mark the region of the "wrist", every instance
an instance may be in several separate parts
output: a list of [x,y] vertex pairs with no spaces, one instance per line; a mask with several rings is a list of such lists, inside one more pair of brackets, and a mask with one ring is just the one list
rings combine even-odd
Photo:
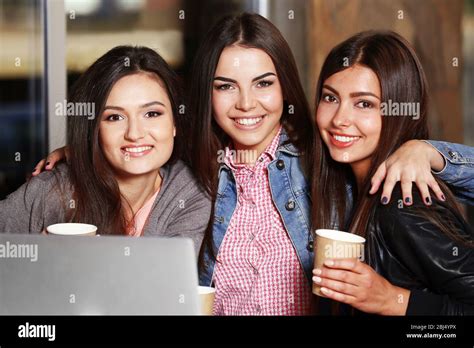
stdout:
[[427,152],[429,163],[432,170],[436,172],[439,172],[443,170],[445,166],[445,160],[441,153],[430,143],[426,141],[421,141],[424,145]]
[[402,316],[406,315],[407,308],[410,295],[410,290],[392,285],[390,283],[391,289],[387,292],[388,296],[385,305],[384,305],[381,313],[382,315],[397,316]]

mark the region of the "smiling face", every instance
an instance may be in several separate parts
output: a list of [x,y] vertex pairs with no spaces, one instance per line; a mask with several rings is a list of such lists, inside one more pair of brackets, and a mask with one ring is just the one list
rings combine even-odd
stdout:
[[173,150],[175,131],[171,103],[164,84],[156,75],[149,73],[138,73],[126,76],[117,81],[111,90],[102,113],[99,128],[99,138],[101,147],[104,154],[117,176],[143,175],[158,171],[170,158]]
[[214,78],[212,97],[213,114],[216,121],[226,134],[231,138],[236,149],[256,150],[257,155],[261,154],[270,143],[278,131],[283,110],[283,98],[281,86],[271,57],[261,49],[247,48],[239,46],[230,46],[223,50],[219,59]]
[[317,111],[317,124],[323,140],[328,147],[331,157],[336,161],[350,164],[356,176],[364,176],[370,167],[370,159],[375,150],[380,138],[382,123],[380,106],[381,92],[380,85],[377,75],[369,68],[359,65],[355,65],[330,76],[324,81],[320,100]]

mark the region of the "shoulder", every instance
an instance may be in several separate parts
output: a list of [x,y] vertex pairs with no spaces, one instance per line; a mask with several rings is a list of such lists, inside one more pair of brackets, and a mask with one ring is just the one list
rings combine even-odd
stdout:
[[49,171],[44,171],[40,174],[34,177],[31,177],[25,184],[25,188],[26,194],[39,195],[40,191],[45,193],[57,187],[62,187],[70,182],[69,177],[69,169],[68,164],[62,163],[57,165],[53,170]]
[[182,161],[180,160],[173,163],[165,165],[161,170],[161,173],[163,177],[163,183],[162,190],[166,195],[188,197],[196,196],[205,200],[210,200],[208,196],[197,180],[190,168]]
[[428,206],[424,203],[421,194],[415,186],[412,193],[413,201],[412,205],[408,206],[403,204],[403,197],[400,183],[397,183],[394,188],[390,202],[385,205],[379,203],[376,209],[375,215],[380,232],[385,235],[390,234],[396,234],[397,238],[416,236],[416,237],[425,236],[431,238],[438,238],[444,235],[439,225],[450,226],[459,233],[465,235],[470,232],[467,224],[459,212],[452,206],[445,202],[439,201],[432,194],[432,204]]

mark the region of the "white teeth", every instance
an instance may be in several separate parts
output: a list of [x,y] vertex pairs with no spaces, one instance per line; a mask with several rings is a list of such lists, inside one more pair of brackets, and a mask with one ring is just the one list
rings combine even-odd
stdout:
[[350,142],[355,140],[359,138],[360,137],[349,137],[345,136],[333,135],[333,136],[337,141],[344,142]]
[[138,153],[146,151],[152,148],[151,146],[142,146],[144,147],[128,148],[124,148],[125,151],[134,153]]
[[254,125],[262,121],[263,117],[258,117],[260,118],[243,118],[235,119],[235,122],[242,125]]

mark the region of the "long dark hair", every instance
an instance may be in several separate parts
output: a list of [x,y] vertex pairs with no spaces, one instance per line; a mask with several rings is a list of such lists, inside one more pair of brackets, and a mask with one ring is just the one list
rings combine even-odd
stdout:
[[[281,122],[289,137],[289,142],[296,146],[302,154],[302,165],[306,175],[311,167],[313,137],[314,127],[309,107],[299,77],[295,61],[289,46],[277,28],[268,20],[258,14],[244,13],[236,16],[227,16],[216,23],[207,34],[198,51],[194,63],[189,97],[191,113],[193,118],[192,125],[193,130],[191,143],[193,147],[191,163],[198,180],[210,195],[214,202],[217,193],[218,169],[217,155],[219,151],[229,144],[230,139],[214,120],[212,108],[212,88],[215,71],[221,54],[224,48],[234,45],[251,48],[261,49],[270,56],[275,66],[282,89],[284,106]],[[212,225],[214,221],[212,211],[210,223],[204,239],[204,244],[212,249]],[[289,112],[291,106],[292,112]]]
[[[408,102],[419,103],[420,111],[419,118],[403,116],[382,117],[382,126],[379,143],[371,159],[371,166],[365,181],[355,195],[355,204],[350,225],[345,227],[345,217],[349,214],[345,183],[352,173],[350,165],[333,161],[319,131],[316,135],[315,145],[314,170],[312,184],[312,193],[313,201],[312,214],[313,228],[346,228],[351,232],[365,236],[370,222],[374,217],[375,209],[379,203],[380,195],[369,195],[371,179],[379,165],[406,141],[413,139],[429,139],[427,115],[427,84],[425,75],[419,59],[410,44],[397,33],[390,31],[366,31],[355,35],[336,46],[328,55],[323,65],[317,86],[316,99],[316,110],[322,95],[322,88],[324,81],[334,74],[357,64],[370,68],[377,75],[381,88],[381,102],[407,103]],[[436,225],[449,236],[457,240],[465,240],[455,233],[451,222],[443,220],[434,208],[419,210],[424,217]],[[446,203],[462,215],[460,209],[448,187],[440,180],[436,179],[446,197]]]
[[125,234],[127,224],[123,207],[123,198],[121,194],[111,166],[106,159],[99,143],[99,126],[102,112],[111,89],[118,80],[125,76],[141,72],[153,73],[163,81],[166,86],[171,105],[176,131],[175,144],[169,163],[174,161],[181,156],[182,132],[182,115],[178,111],[181,93],[177,77],[160,55],[150,48],[144,47],[119,46],[112,49],[103,55],[88,68],[75,83],[69,95],[69,102],[76,103],[93,103],[95,110],[94,118],[81,116],[69,116],[67,120],[67,142],[70,153],[70,179],[73,189],[73,196],[75,200],[75,209],[71,210],[69,220],[75,222],[84,222],[96,225],[101,234]]

